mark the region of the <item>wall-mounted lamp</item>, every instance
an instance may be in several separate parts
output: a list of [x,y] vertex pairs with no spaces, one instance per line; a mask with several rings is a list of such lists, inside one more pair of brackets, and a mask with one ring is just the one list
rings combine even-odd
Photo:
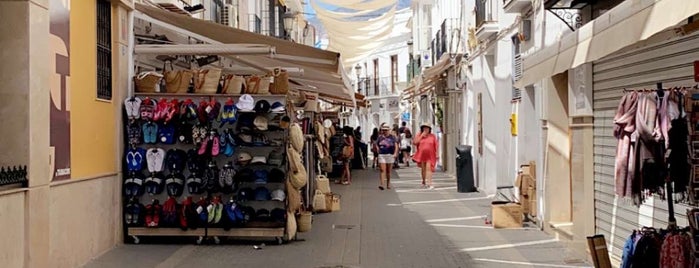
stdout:
[[285,38],[287,39],[291,39],[291,34],[295,27],[296,21],[296,16],[293,12],[287,11],[282,15],[282,18],[285,32],[286,34]]

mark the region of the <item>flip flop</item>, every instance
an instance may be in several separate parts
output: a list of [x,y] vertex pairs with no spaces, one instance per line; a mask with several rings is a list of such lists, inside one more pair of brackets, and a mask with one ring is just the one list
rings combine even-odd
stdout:
[[200,147],[198,151],[199,156],[200,155],[204,155],[206,153],[208,145],[210,141],[210,139],[205,139],[203,140],[202,141]]
[[221,221],[222,216],[223,212],[223,204],[219,202],[215,205],[215,209],[214,223],[217,224]]
[[154,208],[152,204],[148,204],[150,205],[146,205],[145,209],[146,213],[145,218],[145,222],[147,227],[154,227],[153,222],[153,212]]
[[220,140],[218,135],[214,135],[212,139],[212,143],[211,155],[214,156],[218,156],[220,152]]
[[215,215],[215,206],[214,204],[210,204],[206,207],[207,213],[207,222],[210,223],[214,223]]

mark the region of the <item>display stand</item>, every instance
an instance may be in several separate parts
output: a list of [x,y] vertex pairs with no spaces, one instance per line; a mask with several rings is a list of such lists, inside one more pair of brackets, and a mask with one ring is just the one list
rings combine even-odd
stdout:
[[[169,134],[157,135],[157,139],[146,143],[143,137],[136,142],[127,132],[125,148],[124,195],[126,235],[132,238],[134,243],[139,243],[142,237],[168,236],[173,237],[196,237],[197,245],[210,236],[218,245],[220,237],[241,238],[273,238],[280,244],[293,238],[287,236],[287,201],[283,198],[274,198],[274,190],[282,190],[285,198],[287,191],[285,185],[289,169],[286,157],[289,131],[279,126],[280,118],[288,115],[288,108],[280,112],[269,110],[264,112],[237,110],[236,119],[227,121],[220,116],[202,120],[196,116],[187,118],[178,113],[185,110],[183,102],[190,101],[196,105],[204,103],[219,103],[220,113],[224,113],[224,105],[239,104],[242,94],[226,94],[170,93],[160,92],[148,93],[131,92],[125,102],[138,100],[142,102],[147,99],[168,102],[177,100],[176,119],[171,122],[149,118],[125,117],[124,124],[126,129],[142,128],[147,124],[157,125],[160,129],[178,124],[196,126],[193,131],[181,137],[192,136],[193,141],[187,142],[181,138],[174,141],[168,140],[168,135],[180,136],[187,128]],[[142,167],[128,166],[135,161],[132,153],[140,148],[147,152],[155,147],[168,154],[151,162],[156,162],[163,158],[169,159],[170,152],[180,150],[187,153],[186,158],[187,168],[170,170],[170,166],[178,166],[163,160],[160,168],[154,169],[146,155],[141,155]],[[161,209],[168,198],[175,198],[177,202],[176,210],[177,220],[164,223],[165,211],[145,208],[146,221],[153,222],[153,215],[159,215],[159,223],[150,225],[132,221],[130,210],[140,204],[141,208],[158,200]],[[186,218],[182,205],[185,199],[192,197],[197,213],[213,206],[213,218]],[[251,94],[256,104],[264,99],[268,104],[279,103],[287,108],[287,95]],[[129,180],[138,177],[144,179],[140,194],[126,193],[132,189],[125,186]],[[180,178],[185,182],[180,194],[171,194],[168,184],[175,178]],[[246,163],[237,160],[243,151],[253,157],[265,157],[266,161],[258,163]],[[226,154],[221,143],[219,153],[214,153],[213,146],[217,146],[225,139],[229,145],[234,139],[233,153]],[[244,218],[233,220],[226,219],[227,215],[235,214],[226,211],[227,206],[240,209]],[[224,168],[228,171],[233,170],[236,174],[231,185],[226,184],[221,173]],[[192,191],[189,187],[190,178],[200,179],[203,191]],[[160,190],[149,192],[146,181],[156,177],[160,179],[157,184]],[[183,218],[196,222],[197,229],[188,228],[179,221]],[[279,164],[267,162],[273,153],[283,155]],[[278,170],[283,171],[279,181],[273,181],[270,174]],[[284,211],[283,219],[272,216],[275,209]],[[258,118],[266,119],[263,128],[258,125]],[[208,108],[197,113],[214,114]],[[198,127],[207,127],[200,133],[195,133]],[[254,196],[249,196],[247,189],[254,190]],[[254,140],[245,140],[246,135],[254,137]],[[192,151],[199,156],[190,156]],[[203,140],[197,142],[196,135]],[[151,185],[157,185],[152,179]],[[215,138],[221,137],[214,143]]]

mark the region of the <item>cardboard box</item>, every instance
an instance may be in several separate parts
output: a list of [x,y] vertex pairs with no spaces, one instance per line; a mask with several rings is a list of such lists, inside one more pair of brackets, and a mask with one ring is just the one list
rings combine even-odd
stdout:
[[500,201],[495,201],[491,203],[492,209],[492,221],[494,228],[522,228],[523,217],[522,206],[516,203],[511,203]]

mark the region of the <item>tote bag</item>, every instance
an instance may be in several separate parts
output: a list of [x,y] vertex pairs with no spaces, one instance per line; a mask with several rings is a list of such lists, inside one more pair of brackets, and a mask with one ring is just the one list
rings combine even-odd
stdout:
[[194,75],[194,92],[202,94],[213,94],[217,93],[218,87],[221,77],[221,69],[217,68],[209,68],[205,69],[197,69],[193,71]]

